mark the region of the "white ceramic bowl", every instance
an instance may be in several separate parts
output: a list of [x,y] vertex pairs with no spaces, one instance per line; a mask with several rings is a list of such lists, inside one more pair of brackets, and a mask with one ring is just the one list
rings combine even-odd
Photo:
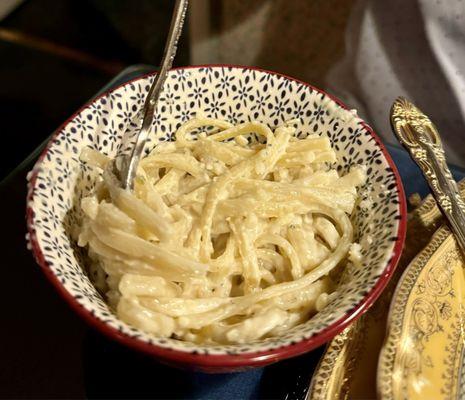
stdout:
[[373,201],[372,215],[357,207],[353,217],[358,240],[369,234],[374,242],[363,248],[364,267],[355,272],[350,281],[339,287],[339,296],[307,322],[290,330],[284,335],[242,345],[204,346],[172,339],[154,337],[128,325],[117,318],[94,287],[86,274],[81,255],[82,250],[71,240],[71,233],[80,219],[79,199],[92,189],[96,171],[80,164],[79,155],[83,147],[90,146],[112,157],[125,150],[121,144],[122,132],[135,132],[134,124],[153,76],[144,76],[106,93],[82,108],[62,125],[41,156],[29,177],[27,220],[29,243],[37,261],[47,276],[71,306],[90,323],[109,336],[169,363],[212,371],[223,371],[263,365],[308,351],[326,342],[367,309],[382,291],[393,271],[401,253],[405,234],[405,199],[397,170],[382,144],[366,123],[344,111],[345,107],[338,100],[307,84],[279,74],[251,68],[227,66],[204,66],[175,69],[170,72],[153,121],[153,138],[146,148],[151,149],[155,136],[170,140],[177,127],[200,110],[208,116],[225,119],[236,124],[253,118],[274,127],[284,120],[299,118],[297,135],[304,138],[308,133],[321,132],[328,135],[339,158],[338,171],[347,171],[353,163],[367,165],[368,183]]

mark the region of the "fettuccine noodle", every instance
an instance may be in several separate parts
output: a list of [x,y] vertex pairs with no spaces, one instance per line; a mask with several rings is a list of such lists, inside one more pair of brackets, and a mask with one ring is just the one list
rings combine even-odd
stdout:
[[[79,237],[79,245],[87,248],[110,304],[121,320],[152,334],[203,343],[242,343],[278,334],[306,320],[324,307],[335,295],[334,270],[347,264],[353,244],[353,228],[349,218],[357,199],[357,187],[365,182],[365,170],[359,166],[343,176],[327,166],[337,160],[327,137],[314,135],[299,140],[293,136],[295,129],[285,124],[273,130],[258,121],[233,125],[224,121],[198,116],[181,126],[176,133],[176,142],[160,142],[149,155],[141,160],[133,193],[121,189],[109,166],[109,158],[91,149],[84,149],[81,160],[104,170],[92,195],[83,199],[81,205],[85,215]],[[251,134],[262,140],[251,142]]]

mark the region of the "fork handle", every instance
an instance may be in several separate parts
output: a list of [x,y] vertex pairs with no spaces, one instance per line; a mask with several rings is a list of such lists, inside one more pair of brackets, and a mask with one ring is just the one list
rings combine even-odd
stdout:
[[177,45],[182,29],[184,22],[188,4],[188,0],[176,0],[174,8],[169,31],[163,55],[160,71],[156,75],[147,95],[144,105],[142,125],[137,135],[135,144],[132,151],[128,162],[126,163],[121,175],[122,179],[122,187],[127,190],[133,190],[135,177],[138,165],[142,155],[146,141],[148,137],[154,116],[154,111],[160,95],[169,70],[172,66],[177,49]]

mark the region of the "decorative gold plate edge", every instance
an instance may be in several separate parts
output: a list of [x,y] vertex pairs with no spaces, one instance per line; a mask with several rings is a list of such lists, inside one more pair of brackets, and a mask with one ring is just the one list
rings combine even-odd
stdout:
[[416,256],[404,272],[397,286],[393,296],[387,319],[387,331],[385,340],[379,356],[378,365],[377,384],[378,396],[384,400],[394,399],[393,386],[392,382],[397,351],[402,337],[402,329],[406,312],[406,307],[409,299],[416,285],[419,276],[433,255],[439,248],[452,234],[448,226],[442,225],[436,232],[431,239],[428,245]]
[[[346,399],[350,396],[348,383],[352,376],[357,359],[357,352],[367,334],[365,330],[365,314],[333,339],[328,345],[315,370],[306,399],[308,400]],[[422,250],[418,256],[429,246],[435,233],[444,221],[443,217],[433,196],[429,194],[408,216],[407,240],[402,259],[397,267],[398,271],[392,276],[393,280],[398,279],[397,286],[400,286],[403,276],[415,261],[413,257],[418,251]],[[461,194],[465,198],[465,179],[458,184]],[[413,233],[413,237],[409,237],[409,233]],[[394,293],[391,299],[396,299]],[[385,291],[389,290],[389,284]],[[388,308],[388,316],[390,311]],[[436,248],[440,246],[441,242]]]

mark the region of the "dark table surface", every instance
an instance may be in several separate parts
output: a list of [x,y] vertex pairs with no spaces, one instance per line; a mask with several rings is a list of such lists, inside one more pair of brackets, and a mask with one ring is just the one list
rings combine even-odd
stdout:
[[[256,398],[291,399],[301,397],[323,349],[318,349],[306,355],[269,366],[240,373],[211,375],[179,370],[164,366],[152,359],[109,340],[85,324],[60,298],[35,264],[31,255],[27,250],[24,238],[26,230],[24,217],[26,193],[26,176],[39,152],[39,148],[0,183],[0,194],[3,226],[2,243],[3,262],[2,289],[0,293],[1,316],[0,343],[0,398],[176,398],[245,399]],[[423,196],[428,193],[424,179],[405,151],[397,147],[387,146],[402,176],[407,195],[417,192]],[[124,70],[106,87],[117,85],[152,69],[148,66],[137,66]],[[465,174],[461,169],[453,168],[454,176],[460,180]]]

